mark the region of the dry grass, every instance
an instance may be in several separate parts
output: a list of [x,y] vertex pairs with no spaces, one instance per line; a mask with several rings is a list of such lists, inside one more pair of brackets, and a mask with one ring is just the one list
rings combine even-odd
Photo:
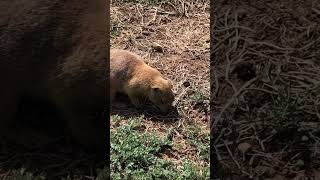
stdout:
[[[156,1],[156,3],[151,3],[154,1],[140,1],[140,3],[132,1],[126,2],[119,0],[111,2],[111,44],[112,48],[126,49],[143,57],[149,65],[156,68],[173,81],[176,98],[174,103],[179,114],[179,118],[173,114],[165,116],[161,116],[156,113],[142,112],[147,116],[143,122],[144,132],[150,132],[154,130],[160,135],[172,127],[173,131],[173,142],[176,144],[169,154],[164,154],[162,158],[171,160],[177,164],[181,163],[182,158],[190,159],[199,165],[204,163],[208,165],[208,162],[201,162],[196,152],[195,147],[186,142],[186,132],[188,127],[196,125],[200,127],[203,134],[209,133],[209,98],[210,94],[209,85],[210,78],[209,59],[210,52],[209,41],[210,37],[209,28],[209,1],[202,0],[168,1]],[[141,114],[129,105],[122,108],[114,108],[112,113],[124,116],[133,116]]]
[[235,4],[224,4],[216,3],[214,9],[215,13],[212,24],[212,70],[214,82],[212,91],[213,99],[212,105],[213,111],[212,131],[213,147],[217,166],[216,177],[236,179],[261,178],[281,179],[306,178],[315,179],[319,178],[320,163],[319,154],[320,126],[319,101],[320,69],[319,58],[320,52],[319,25],[320,5],[315,1],[258,1],[251,4],[247,1],[239,1]]

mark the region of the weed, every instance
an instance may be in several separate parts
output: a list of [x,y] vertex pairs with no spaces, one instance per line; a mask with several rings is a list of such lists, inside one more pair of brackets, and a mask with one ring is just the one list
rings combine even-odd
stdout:
[[201,133],[201,128],[195,125],[196,126],[189,126],[187,130],[186,129],[186,134],[188,142],[195,147],[196,147],[198,154],[200,157],[200,159],[204,160],[208,162],[209,162],[210,155],[209,151],[210,147],[209,146],[209,142],[210,138],[209,133]]
[[[173,143],[170,139],[170,130],[168,130],[166,136],[162,138],[157,137],[155,132],[142,133],[138,131],[141,121],[144,117],[142,116],[137,118],[131,118],[127,120],[128,123],[115,128],[111,130],[111,176],[115,179],[182,179],[205,179],[205,174],[199,173],[199,169],[197,168],[191,163],[185,162],[182,168],[177,168],[172,162],[161,159],[161,153],[164,148],[171,148]],[[119,116],[116,116],[111,119],[119,120]]]
[[283,124],[284,123],[290,122],[290,124],[296,124],[297,117],[296,119],[295,115],[297,111],[296,106],[297,108],[297,99],[295,99],[288,91],[285,93],[280,93],[276,96],[273,97],[272,106],[273,118],[277,120],[281,123]]
[[192,101],[196,104],[203,103],[203,102],[206,98],[204,94],[199,90],[195,90],[193,95],[191,97]]
[[110,30],[111,36],[117,36],[119,31],[119,28],[115,26],[112,26]]

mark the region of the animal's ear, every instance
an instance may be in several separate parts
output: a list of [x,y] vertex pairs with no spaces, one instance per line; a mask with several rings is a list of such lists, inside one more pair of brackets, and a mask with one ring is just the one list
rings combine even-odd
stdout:
[[153,92],[158,93],[160,92],[160,89],[157,87],[153,87],[152,90]]

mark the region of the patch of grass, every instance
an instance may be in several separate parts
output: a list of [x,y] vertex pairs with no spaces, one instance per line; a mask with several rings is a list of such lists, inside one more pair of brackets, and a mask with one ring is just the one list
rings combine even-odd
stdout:
[[274,119],[277,119],[280,123],[284,123],[291,122],[290,124],[296,123],[296,119],[298,119],[295,117],[297,110],[297,99],[296,99],[291,95],[289,91],[285,92],[287,93],[280,93],[276,96],[273,97],[272,106],[272,110]]
[[117,36],[119,33],[119,27],[115,25],[111,25],[110,29],[110,33],[111,37]]
[[[111,130],[111,176],[115,179],[209,179],[207,170],[200,169],[190,162],[186,161],[185,162],[182,167],[178,167],[169,161],[161,158],[161,152],[165,149],[171,149],[173,142],[169,139],[169,135],[167,135],[163,138],[158,137],[155,132],[141,133],[139,131],[141,123],[144,117],[142,115],[141,117],[128,119],[126,124],[120,125]],[[120,116],[113,116],[111,120],[119,122]]]
[[7,180],[44,180],[45,178],[46,177],[42,175],[38,175],[36,176],[29,172],[27,172],[25,168],[20,168],[22,169],[13,170],[10,176],[10,177],[7,178]]
[[210,140],[210,134],[208,133],[202,133],[202,128],[195,125],[193,126],[189,126],[187,130],[186,129],[186,134],[188,143],[189,143],[197,149],[198,156],[201,158],[199,159],[209,162],[210,156],[209,150],[210,150],[209,142]]
[[205,97],[204,93],[199,90],[196,89],[194,93],[191,97],[192,101],[196,104],[203,103],[204,100],[206,100],[206,95]]

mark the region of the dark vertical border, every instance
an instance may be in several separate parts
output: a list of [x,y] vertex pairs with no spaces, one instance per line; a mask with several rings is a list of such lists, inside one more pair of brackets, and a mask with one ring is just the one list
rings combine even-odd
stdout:
[[107,57],[106,61],[107,59],[106,77],[108,77],[107,79],[106,88],[106,92],[108,92],[106,95],[106,106],[105,119],[107,120],[106,127],[106,166],[108,167],[109,173],[108,175],[110,179],[111,168],[110,170],[110,161],[111,163],[110,156],[110,112],[110,77],[109,73],[110,67],[110,0],[107,0],[106,3],[106,38],[107,42],[106,43]]
[[212,96],[213,92],[213,88],[212,84],[213,80],[213,65],[214,67],[213,58],[212,50],[213,48],[212,42],[213,34],[213,21],[214,13],[213,4],[213,0],[210,0],[210,83],[211,81],[210,86],[210,179],[212,179],[215,177],[213,176],[214,170],[214,162],[215,160],[213,156],[213,145],[212,140],[213,142],[212,133],[212,124],[213,114],[212,116],[213,109],[213,105],[212,101],[213,97]]
[[216,173],[218,162],[215,152],[214,145],[214,130],[213,132],[214,127],[212,126],[214,119],[214,97],[215,99],[214,93],[215,89],[214,88],[214,82],[216,60],[217,61],[214,57],[213,48],[214,48],[214,44],[215,42],[213,41],[214,37],[214,22],[217,8],[216,3],[217,5],[216,0],[210,0],[210,83],[210,111],[210,179],[216,179],[217,177]]

